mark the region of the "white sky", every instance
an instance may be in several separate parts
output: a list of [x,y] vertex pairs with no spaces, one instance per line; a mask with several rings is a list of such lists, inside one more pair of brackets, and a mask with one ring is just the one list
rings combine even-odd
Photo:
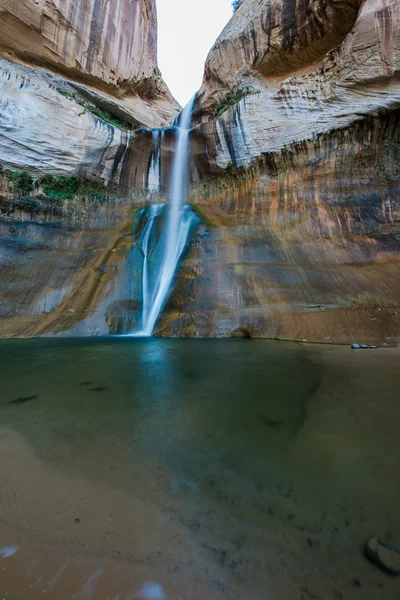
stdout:
[[183,107],[201,86],[205,60],[209,51],[222,30],[232,15],[231,0],[157,0],[158,26],[158,63],[164,79],[174,96]]

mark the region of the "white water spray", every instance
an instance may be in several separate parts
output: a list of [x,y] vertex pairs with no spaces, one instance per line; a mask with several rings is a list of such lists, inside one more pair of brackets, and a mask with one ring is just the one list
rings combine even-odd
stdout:
[[162,261],[154,285],[150,285],[148,256],[150,251],[149,240],[154,221],[160,211],[160,207],[151,207],[148,222],[145,228],[142,239],[142,248],[144,257],[143,268],[143,296],[142,319],[142,330],[132,335],[139,336],[151,336],[158,317],[163,307],[169,292],[178,263],[185,246],[190,228],[190,220],[185,218],[184,203],[186,196],[189,161],[189,133],[194,101],[194,97],[183,110],[177,122],[177,139],[175,153],[172,168],[171,181],[170,204],[167,217],[165,243]]

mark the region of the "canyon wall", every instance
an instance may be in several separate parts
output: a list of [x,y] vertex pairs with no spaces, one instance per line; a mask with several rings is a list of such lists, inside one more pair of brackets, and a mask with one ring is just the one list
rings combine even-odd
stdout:
[[[177,272],[175,286],[156,327],[156,335],[192,336],[254,336],[326,342],[396,344],[400,337],[399,231],[400,213],[400,5],[394,0],[244,0],[208,55],[203,84],[198,94],[190,140],[192,152],[190,204],[201,220]],[[28,54],[9,54],[2,59],[0,114],[0,218],[0,335],[89,335],[130,332],[140,324],[142,257],[139,246],[148,214],[146,204],[166,202],[175,144],[174,128],[142,129],[166,124],[177,113],[177,106],[157,84],[143,87],[119,65],[119,83],[112,80],[110,53],[101,51],[100,44],[90,61],[71,68],[71,47],[65,55],[57,45],[57,60],[46,53],[39,67]],[[26,168],[35,178],[28,194],[20,192],[26,183],[12,175]],[[43,179],[43,175],[60,176],[67,187],[76,179],[77,192],[69,196],[57,179]],[[107,30],[99,27],[99,40],[107,39]]]
[[165,100],[167,105],[172,100],[159,71],[157,61],[157,18],[154,0],[120,0],[113,2],[101,0],[0,0],[0,53],[36,66],[44,66],[69,78],[94,87],[121,98],[139,95],[142,100]]
[[400,106],[400,4],[395,0],[354,0],[344,3],[337,3],[332,0],[315,0],[311,2],[297,2],[293,0],[245,0],[221,35],[208,57],[203,84],[199,93],[197,119],[201,121],[201,133],[205,140],[204,151],[208,158],[207,170],[217,171],[231,165],[235,167],[249,167],[257,157],[267,153],[278,152],[294,143],[313,139],[316,135],[347,127],[362,117],[396,109]]
[[[11,2],[0,0],[0,163],[4,169],[24,169],[32,173],[69,174],[73,173],[102,180],[106,186],[110,181],[110,164],[120,161],[129,144],[130,132],[141,127],[156,127],[168,124],[177,113],[179,108],[162,79],[157,64],[157,26],[155,3],[151,0],[120,0],[116,3],[102,0],[40,1],[35,0]],[[115,185],[121,184],[117,177]]]
[[[84,200],[80,197],[75,200],[53,200],[40,196],[27,200],[22,198],[0,203],[0,242],[1,252],[0,275],[0,336],[5,337],[43,335],[48,334],[55,335],[67,331],[72,332],[78,322],[82,323],[81,332],[87,335],[95,335],[108,332],[106,310],[101,313],[101,322],[85,327],[85,320],[94,314],[100,291],[114,280],[121,257],[126,258],[132,244],[130,233],[133,217],[130,203],[116,198],[101,198],[94,189]],[[126,276],[120,287],[124,298],[129,288],[130,279]]]
[[386,115],[359,119],[348,128],[320,135],[313,140],[295,143],[279,152],[263,156],[249,172],[244,169],[239,176],[233,169],[229,174],[194,185],[192,200],[204,223],[199,229],[180,268],[177,284],[159,324],[160,334],[191,336],[236,335],[329,342],[352,343],[358,340],[372,344],[393,344],[399,339],[400,291],[398,276],[400,264],[400,204],[399,200],[400,112],[394,111]]
[[[129,235],[134,217],[133,208],[145,200],[130,188],[130,177],[124,174],[125,159],[141,140],[140,128],[165,126],[178,114],[179,108],[162,79],[157,64],[157,24],[155,2],[151,0],[120,0],[112,2],[100,0],[0,1],[0,336],[51,334],[73,330],[77,322],[84,323],[97,301],[102,284],[113,279],[120,254],[127,256],[133,241]],[[80,328],[83,334],[108,333],[107,319],[103,310],[98,322]],[[129,279],[119,284],[124,297]]]
[[182,266],[175,293],[171,297],[160,326],[160,333],[179,335],[249,335],[320,341],[394,343],[400,336],[400,287],[397,276],[400,264],[400,162],[400,4],[394,0],[354,0],[344,3],[322,0],[312,2],[244,0],[209,54],[195,114],[197,125],[192,134],[194,184],[191,199],[206,221]]

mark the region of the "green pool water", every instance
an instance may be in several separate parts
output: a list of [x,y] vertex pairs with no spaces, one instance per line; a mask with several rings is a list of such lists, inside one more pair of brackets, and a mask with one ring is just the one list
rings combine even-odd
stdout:
[[[400,387],[399,354],[397,350],[355,351],[343,347],[317,346],[256,340],[186,340],[102,338],[69,340],[36,339],[0,342],[0,457],[0,546],[19,548],[12,557],[2,559],[11,577],[0,589],[9,598],[22,596],[16,581],[33,555],[59,553],[71,560],[95,564],[110,560],[133,573],[132,595],[116,591],[114,598],[214,598],[276,600],[394,599],[399,597],[399,581],[380,572],[364,558],[362,547],[366,539],[377,534],[400,546],[399,497],[399,427]],[[44,574],[26,598],[73,597],[53,590]],[[75,597],[110,598],[98,581],[98,586],[78,586]],[[142,588],[146,581],[156,581],[159,587]]]

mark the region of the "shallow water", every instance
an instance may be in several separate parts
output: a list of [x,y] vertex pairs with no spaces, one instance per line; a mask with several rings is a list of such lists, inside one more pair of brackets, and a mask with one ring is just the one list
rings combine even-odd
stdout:
[[398,456],[400,449],[398,428],[400,376],[397,350],[355,351],[345,348],[250,340],[113,339],[4,341],[0,343],[1,400],[0,413],[0,598],[84,598],[122,600],[130,598],[282,600],[399,599],[399,581],[380,572],[363,557],[362,545],[368,537],[380,535],[400,545]]

